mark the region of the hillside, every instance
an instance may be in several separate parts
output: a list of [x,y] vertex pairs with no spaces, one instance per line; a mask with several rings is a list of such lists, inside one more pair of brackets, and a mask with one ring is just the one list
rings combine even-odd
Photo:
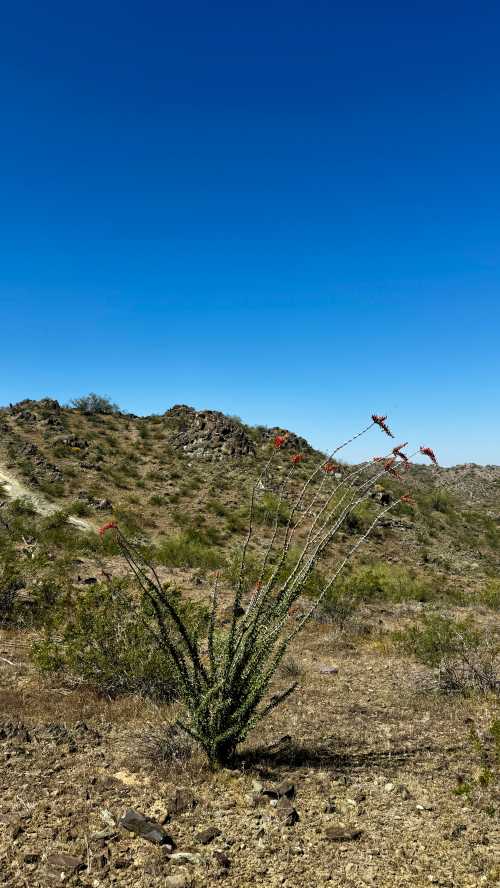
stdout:
[[[400,481],[385,472],[351,514],[285,619],[295,627],[335,567],[363,535],[378,511],[393,504],[292,646],[273,679],[271,700],[295,683],[295,692],[251,731],[231,765],[211,771],[196,745],[176,725],[181,706],[170,663],[158,642],[157,628],[112,534],[98,535],[99,527],[116,521],[147,557],[201,640],[202,657],[208,656],[207,609],[217,575],[221,605],[214,630],[222,636],[233,618],[244,615],[252,591],[259,588],[259,557],[286,528],[293,499],[315,466],[319,468],[308,489],[309,502],[321,504],[348,477],[360,492],[364,469],[338,461],[333,465],[299,436],[284,429],[246,426],[238,418],[177,404],[160,416],[140,417],[117,412],[89,414],[45,398],[0,409],[0,755],[0,882],[10,888],[43,888],[60,883],[82,888],[205,888],[222,882],[229,888],[330,888],[473,887],[498,885],[500,723],[499,682],[500,466],[411,466]],[[259,475],[240,613],[231,607],[236,558],[246,537],[251,490]],[[393,445],[375,428],[366,446],[379,453]],[[144,833],[133,834],[121,820],[130,808],[129,818],[144,816]],[[307,523],[297,522],[296,546],[307,540]],[[407,489],[413,499],[399,501]]]
[[[141,417],[120,413],[87,415],[76,409],[61,407],[56,401],[47,399],[37,402],[27,400],[0,410],[0,479],[10,476],[22,483],[33,498],[95,527],[115,518],[133,532],[141,531],[156,539],[181,534],[212,549],[215,562],[238,544],[245,532],[251,486],[268,457],[270,442],[283,429],[245,426],[238,418],[178,405],[160,415]],[[395,561],[430,574],[463,590],[497,574],[500,563],[500,467],[469,464],[445,468],[417,465],[411,469],[407,481],[416,505],[412,508],[399,506],[380,526],[359,555],[363,559]],[[295,473],[302,480],[324,456],[313,450],[305,439],[289,431],[273,477],[265,477],[261,492],[269,509],[291,454],[300,452],[305,458]],[[390,478],[383,478],[378,488],[378,497],[397,488]],[[366,447],[381,448],[376,431]],[[261,536],[264,540],[269,530],[262,515]],[[189,557],[181,567],[190,567]]]

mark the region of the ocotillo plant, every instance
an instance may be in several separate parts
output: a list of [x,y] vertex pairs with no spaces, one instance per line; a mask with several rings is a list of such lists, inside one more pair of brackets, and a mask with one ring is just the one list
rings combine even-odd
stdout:
[[[183,621],[167,586],[163,585],[153,564],[145,559],[141,547],[128,540],[114,521],[106,525],[99,532],[112,531],[132,573],[152,606],[158,626],[158,636],[172,660],[185,710],[180,726],[200,744],[212,765],[224,764],[232,759],[238,746],[257,722],[265,717],[295,690],[296,683],[267,699],[270,685],[290,643],[303,628],[350,559],[367,538],[380,519],[399,501],[412,501],[407,492],[387,505],[376,506],[376,513],[367,528],[362,530],[325,582],[303,615],[292,626],[289,616],[291,607],[301,594],[307,579],[320,560],[331,548],[337,534],[354,510],[372,495],[374,486],[386,473],[401,480],[410,463],[403,444],[393,447],[387,455],[373,458],[355,467],[340,466],[333,460],[338,452],[377,425],[387,436],[393,437],[385,417],[374,414],[370,424],[318,462],[292,497],[287,518],[283,524],[283,503],[289,500],[297,467],[305,457],[298,453],[291,455],[288,469],[278,488],[272,530],[260,564],[260,574],[249,600],[245,601],[245,570],[250,541],[254,533],[255,513],[258,495],[278,453],[286,444],[286,435],[277,435],[272,443],[270,456],[252,488],[248,528],[239,557],[228,625],[219,626],[220,577],[216,576],[212,591],[208,636],[203,647]],[[421,447],[420,452],[437,462],[431,448]]]

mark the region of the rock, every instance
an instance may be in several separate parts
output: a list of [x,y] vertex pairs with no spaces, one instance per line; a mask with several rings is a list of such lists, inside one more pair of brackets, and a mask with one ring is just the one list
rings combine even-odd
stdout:
[[173,851],[176,846],[174,841],[161,826],[133,809],[128,809],[125,815],[120,821],[120,825],[127,830],[156,845],[169,845]]
[[276,805],[276,814],[280,821],[286,826],[292,826],[301,819],[297,811],[287,797],[282,797]]
[[175,875],[171,875],[166,877],[163,884],[166,888],[189,888],[192,884],[192,880],[188,875],[184,874],[179,874]]
[[325,831],[325,837],[331,841],[340,842],[346,842],[355,840],[361,837],[364,832],[360,829],[355,829],[351,830],[343,827],[332,826],[327,828]]
[[80,450],[88,448],[89,444],[87,440],[79,438],[74,435],[70,435],[57,440],[56,442],[75,450]]
[[272,799],[278,799],[286,797],[286,798],[290,799],[294,798],[296,793],[294,784],[290,781],[285,780],[275,786],[271,786],[267,787],[262,790],[262,795],[267,796]]
[[197,806],[197,801],[189,790],[180,787],[176,789],[174,796],[170,799],[168,808],[170,814],[181,814],[192,810]]
[[327,675],[331,675],[336,674],[339,672],[339,668],[336,666],[328,666],[324,665],[326,666],[321,666],[319,670],[320,674]]
[[218,864],[223,870],[229,870],[231,863],[230,858],[222,851],[216,850],[213,854],[215,860]]
[[275,788],[279,798],[285,797],[289,799],[295,798],[296,792],[295,786],[293,782],[286,780],[284,780]]
[[114,828],[116,825],[116,821],[110,811],[106,809],[101,809],[99,813],[101,820],[106,823],[109,827]]
[[61,853],[59,854],[53,854],[49,855],[46,862],[47,874],[49,878],[58,881],[59,883],[68,877],[74,875],[87,867],[85,865],[81,859],[68,854]]
[[211,826],[200,832],[195,837],[196,841],[204,845],[208,844],[216,838],[221,835],[221,830],[214,826]]
[[172,863],[179,864],[192,864],[199,865],[202,863],[202,859],[201,855],[195,853],[183,852],[176,852],[169,855],[168,858]]
[[102,847],[107,843],[105,842],[111,841],[118,837],[118,833],[114,830],[110,828],[108,828],[100,831],[91,835],[89,841],[98,845]]

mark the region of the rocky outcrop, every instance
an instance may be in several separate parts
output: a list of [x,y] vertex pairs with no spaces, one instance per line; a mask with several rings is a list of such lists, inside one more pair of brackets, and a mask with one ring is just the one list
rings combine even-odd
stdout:
[[212,460],[222,460],[226,458],[236,458],[255,454],[255,444],[240,423],[218,411],[197,411],[190,407],[183,405],[176,405],[166,412],[165,417],[167,421],[169,430],[169,440],[172,446],[191,457]]
[[292,451],[295,453],[306,453],[312,450],[311,446],[306,439],[287,430],[277,427],[268,428],[263,426],[258,426],[257,430],[261,439],[265,444],[270,443],[274,440],[276,436],[283,436],[285,439],[282,449]]

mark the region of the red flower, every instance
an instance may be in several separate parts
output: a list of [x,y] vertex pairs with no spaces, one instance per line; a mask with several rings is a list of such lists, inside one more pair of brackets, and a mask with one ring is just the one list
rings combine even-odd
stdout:
[[402,451],[403,448],[407,446],[408,442],[403,442],[405,443],[400,444],[393,448],[392,453],[397,457],[399,457],[406,462],[408,462],[408,457]]
[[112,521],[105,524],[100,528],[98,532],[100,536],[104,536],[105,533],[109,530],[118,528],[118,526],[117,522],[113,521]]
[[414,502],[414,501],[410,494],[405,494],[400,497],[400,501],[404,503],[412,504],[413,506]]
[[295,454],[291,456],[291,461],[293,464],[297,464],[304,460],[304,455],[299,453],[300,454]]
[[396,461],[394,457],[391,457],[384,465],[384,470],[395,477],[399,480],[402,480],[401,477],[397,471],[394,466],[395,466]]
[[274,439],[274,446],[276,449],[280,449],[282,447],[286,440],[287,435],[276,435]]
[[373,423],[378,425],[388,436],[393,437],[394,436],[388,427],[386,423],[387,416],[382,416],[374,414],[371,416]]
[[326,462],[322,467],[323,471],[328,474],[329,474],[340,471],[340,467],[336,465],[337,464],[330,462]]
[[435,455],[433,450],[429,447],[420,446],[420,452],[424,455],[428,456],[435,465],[438,465],[438,463]]

